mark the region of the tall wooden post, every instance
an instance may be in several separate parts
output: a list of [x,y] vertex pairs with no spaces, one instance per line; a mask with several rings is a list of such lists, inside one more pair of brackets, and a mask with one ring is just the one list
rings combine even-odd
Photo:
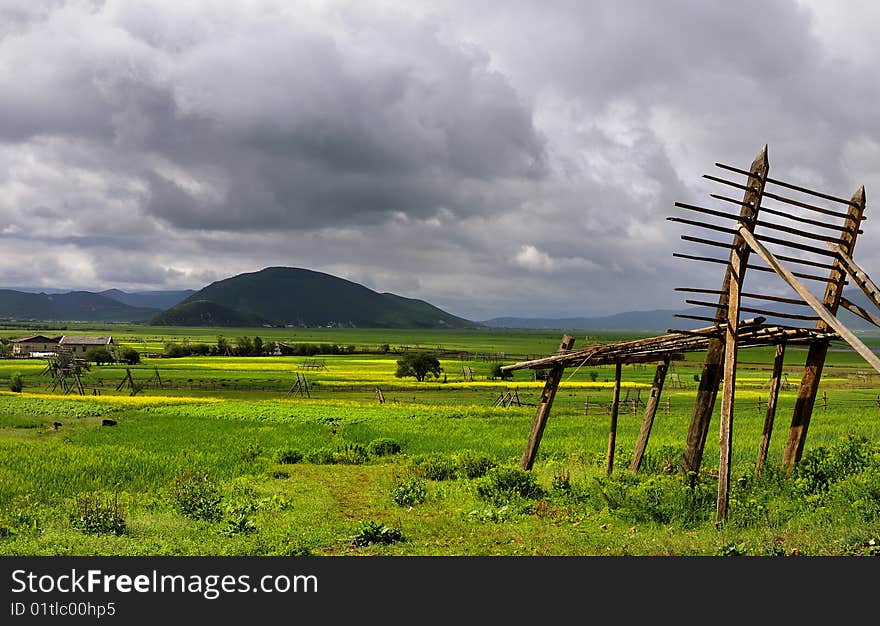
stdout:
[[617,424],[618,418],[620,394],[622,371],[622,363],[617,363],[615,367],[615,382],[611,407],[610,429],[606,459],[606,474],[610,476],[612,474],[615,449]]
[[[554,365],[549,372],[539,402],[529,437],[520,462],[520,468],[528,470],[532,469],[537,452],[556,392],[564,372],[564,366]],[[563,337],[557,353],[561,354],[571,349],[575,339],[566,333]]]
[[[824,340],[810,345],[793,414],[782,462],[786,472],[790,474],[802,456],[805,440],[830,341]],[[849,229],[841,234],[841,250],[848,255],[852,255],[865,207],[865,190],[863,185],[854,194],[851,199],[845,225]],[[837,314],[847,271],[839,260],[835,260],[830,275],[831,281],[827,284],[822,303],[833,316]],[[817,330],[824,331],[830,328],[829,324],[820,319],[817,323]]]
[[632,461],[629,469],[634,472],[638,470],[641,464],[648,441],[656,413],[659,405],[660,397],[669,365],[670,357],[666,356],[662,363],[658,364],[653,381],[651,390],[651,394],[646,406],[643,421],[637,441]]
[[773,426],[775,420],[776,408],[780,389],[786,344],[782,342],[777,344],[770,386],[764,425],[755,468],[755,475],[760,476],[768,455],[769,447]]
[[[682,472],[698,472],[700,468],[707,435],[723,371],[725,340],[720,338],[714,338],[709,341],[682,459]],[[748,189],[744,194],[739,221],[753,232],[769,169],[768,150],[766,144],[749,167],[750,174],[747,184]],[[715,316],[718,323],[723,323],[726,318],[732,265],[728,265],[722,285],[718,308]],[[731,264],[742,244],[742,239],[735,235],[734,246],[730,258]],[[742,264],[743,272],[747,262],[749,250],[745,251],[745,259]]]
[[722,401],[720,416],[719,443],[719,475],[716,505],[716,524],[720,524],[726,520],[729,502],[729,487],[731,468],[732,442],[738,344],[739,312],[742,286],[750,249],[746,241],[739,237],[730,255],[728,294],[726,317]]

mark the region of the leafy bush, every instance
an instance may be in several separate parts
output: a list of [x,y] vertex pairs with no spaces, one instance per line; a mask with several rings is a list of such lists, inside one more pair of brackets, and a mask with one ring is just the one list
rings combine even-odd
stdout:
[[21,375],[16,373],[10,377],[9,383],[9,387],[12,392],[18,393],[22,392],[24,386],[23,381]]
[[845,439],[827,446],[821,446],[807,451],[795,468],[794,476],[796,489],[806,496],[820,495],[828,491],[831,485],[867,468],[877,450],[877,446],[864,437],[849,436]]
[[707,521],[715,510],[717,490],[709,481],[702,480],[693,473],[687,476],[667,475],[662,474],[645,476],[623,473],[613,478],[595,479],[594,484],[598,496],[597,500],[602,501],[619,516],[636,522],[677,523],[685,527],[690,527],[701,521]]
[[119,352],[119,360],[126,364],[133,365],[140,363],[141,359],[140,354],[136,349],[129,347],[123,347]]
[[114,360],[113,356],[109,350],[103,347],[94,346],[89,348],[88,349],[84,356],[87,361],[96,363],[98,365],[102,365],[106,363],[112,363]]
[[240,458],[242,461],[250,463],[256,460],[262,452],[262,447],[257,444],[248,444],[247,448],[241,453]]
[[543,496],[543,491],[538,484],[536,475],[532,472],[516,467],[494,467],[476,482],[476,491],[478,496],[497,505],[505,504],[516,499],[535,499]]
[[565,471],[563,472],[555,472],[551,482],[551,489],[555,492],[570,493],[572,489],[572,485],[569,471]]
[[220,529],[219,533],[226,536],[231,536],[239,534],[251,534],[257,531],[257,527],[251,518],[252,513],[257,509],[252,503],[237,503],[229,506],[225,512],[223,527]]
[[88,494],[77,499],[76,508],[71,515],[71,521],[74,527],[86,534],[107,534],[122,535],[126,529],[126,523],[118,501],[118,495],[104,497],[98,494]]
[[413,458],[413,470],[416,474],[428,479],[437,481],[453,479],[456,475],[456,463],[452,458],[438,453],[430,453]]
[[427,491],[425,481],[417,476],[410,476],[412,477],[401,478],[395,481],[390,491],[391,500],[400,506],[412,506],[416,504],[423,503],[427,497]]
[[455,456],[455,463],[458,474],[465,478],[472,479],[482,477],[490,470],[498,466],[498,462],[492,457],[488,455],[470,450],[464,450]]
[[282,450],[278,455],[277,462],[281,464],[295,464],[302,461],[304,457],[302,453],[297,450],[288,449],[286,450]]
[[401,452],[401,446],[395,441],[389,438],[378,438],[373,440],[369,443],[367,448],[369,453],[374,456],[387,456],[397,454]]
[[334,464],[346,464],[353,465],[366,463],[370,459],[366,449],[363,445],[356,443],[347,443],[333,448],[324,447],[310,452],[305,455],[305,460],[310,463],[327,465]]
[[223,512],[221,508],[222,498],[218,486],[205,474],[198,474],[192,471],[188,471],[179,477],[174,484],[174,502],[176,510],[181,514],[187,517],[198,520],[218,521],[222,518]]
[[366,546],[372,544],[379,544],[388,545],[405,540],[400,527],[388,527],[383,524],[372,521],[368,521],[360,524],[355,534],[352,538],[352,543],[356,546]]
[[353,465],[366,463],[370,458],[364,446],[356,443],[348,443],[337,448],[333,455],[333,462],[337,464],[348,464]]
[[308,463],[325,465],[334,463],[334,449],[326,448],[321,448],[309,452],[305,455],[305,459]]

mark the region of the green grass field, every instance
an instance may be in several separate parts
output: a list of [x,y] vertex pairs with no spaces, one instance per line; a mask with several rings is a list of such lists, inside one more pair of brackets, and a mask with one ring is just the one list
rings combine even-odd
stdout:
[[[77,328],[76,333],[109,334],[145,353],[160,352],[167,341],[215,343],[217,334],[357,346],[355,354],[302,357],[224,357],[144,358],[139,365],[93,365],[83,376],[84,396],[52,391],[43,361],[0,359],[0,555],[303,555],[379,554],[390,555],[871,555],[880,550],[880,385],[857,355],[841,348],[830,353],[801,464],[793,477],[778,471],[805,351],[789,348],[786,361],[787,384],[782,392],[765,475],[754,478],[754,465],[764,420],[771,354],[766,348],[741,351],[737,385],[729,522],[718,528],[714,524],[718,455],[716,408],[700,476],[683,477],[670,470],[681,456],[703,354],[693,354],[671,366],[641,471],[628,471],[654,366],[626,366],[613,475],[604,475],[613,367],[571,369],[563,377],[532,473],[517,470],[543,383],[529,371],[518,371],[512,380],[491,379],[492,363],[553,353],[561,332],[419,332],[325,329],[167,329],[121,326]],[[397,354],[362,354],[384,344],[468,352],[441,358],[443,376],[420,383],[395,377]],[[516,391],[522,405],[492,406],[500,395]],[[577,337],[576,347],[633,335]],[[309,395],[290,392],[298,373],[309,380]],[[141,390],[116,389],[128,371]],[[22,393],[6,391],[17,374],[24,384]],[[3,336],[22,336],[21,329],[4,329]],[[323,368],[303,368],[320,360]]]

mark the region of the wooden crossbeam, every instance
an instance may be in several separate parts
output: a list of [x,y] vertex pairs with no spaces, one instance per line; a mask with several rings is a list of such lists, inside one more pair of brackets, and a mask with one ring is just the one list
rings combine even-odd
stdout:
[[880,359],[860,339],[832,314],[828,310],[817,298],[752,235],[741,223],[737,228],[740,234],[754,251],[778,273],[810,306],[822,319],[827,324],[832,328],[858,353],[876,370],[880,373]]
[[866,310],[862,307],[850,301],[844,297],[841,296],[840,305],[852,313],[873,324],[876,326],[880,327],[880,317],[877,316]]
[[853,279],[863,292],[874,305],[880,308],[880,289],[855,262],[839,245],[829,243],[828,246],[831,250],[837,253],[839,261],[847,272]]

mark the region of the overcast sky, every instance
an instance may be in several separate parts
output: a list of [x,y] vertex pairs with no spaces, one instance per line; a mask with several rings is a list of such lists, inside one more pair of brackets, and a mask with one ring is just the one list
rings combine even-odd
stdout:
[[[560,0],[400,1],[188,0],[0,0],[0,285],[127,290],[199,288],[214,280],[277,265],[321,270],[379,290],[422,299],[474,321],[501,315],[563,317],[685,306],[676,286],[718,287],[723,267],[674,259],[673,251],[707,254],[678,238],[688,227],[667,221],[677,200],[734,211],[707,198],[711,191],[739,195],[700,178],[705,172],[741,180],[714,167],[716,160],[745,168],[767,143],[772,176],[846,197],[865,184],[869,209],[874,191],[880,192],[880,45],[880,4],[854,1]],[[880,275],[880,217],[867,220],[855,258],[872,276]],[[789,296],[785,284],[766,287]]]

